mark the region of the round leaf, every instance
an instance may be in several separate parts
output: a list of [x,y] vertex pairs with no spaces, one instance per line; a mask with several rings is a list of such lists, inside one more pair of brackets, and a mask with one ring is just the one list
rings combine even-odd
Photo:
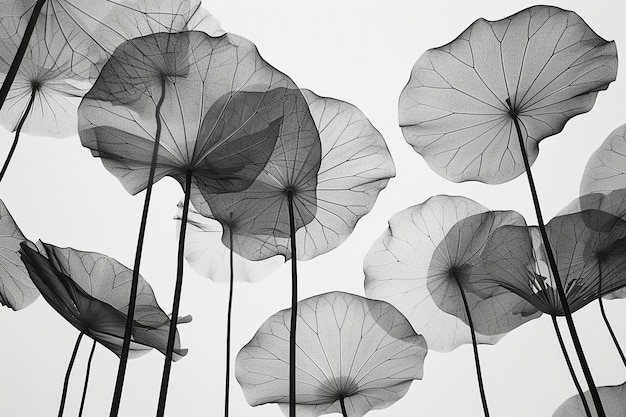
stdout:
[[[296,406],[298,415],[317,416],[324,414],[341,412],[339,398],[344,397],[348,416],[360,417],[370,410],[384,408],[401,398],[407,391],[413,379],[422,379],[423,363],[427,350],[424,338],[416,334],[405,317],[389,304],[341,292],[331,292],[306,299],[298,302],[296,369]],[[261,326],[253,338],[239,353],[236,360],[236,377],[242,387],[247,401],[253,406],[269,403],[279,403],[285,415],[289,415],[289,335],[291,310],[287,309],[274,314]]]
[[520,175],[525,170],[513,118],[518,117],[525,150],[531,164],[537,158],[539,141],[561,131],[569,118],[592,109],[598,91],[607,88],[609,83],[615,80],[617,69],[616,46],[595,34],[576,13],[551,6],[535,6],[498,21],[477,20],[452,42],[441,47],[428,50],[418,59],[399,101],[399,120],[406,140],[424,157],[431,168],[446,179],[457,182],[473,180],[489,183],[503,183]]

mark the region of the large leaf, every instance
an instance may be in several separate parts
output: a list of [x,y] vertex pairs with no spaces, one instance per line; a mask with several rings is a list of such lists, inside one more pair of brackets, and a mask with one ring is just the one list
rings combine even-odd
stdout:
[[[45,256],[23,243],[20,252],[24,263],[33,281],[48,303],[77,329],[100,343],[119,356],[121,353],[129,302],[129,296],[132,278],[132,270],[127,268],[112,258],[98,253],[80,251],[70,248],[60,248],[44,243]],[[149,284],[140,275],[139,279],[133,330],[130,349],[131,358],[145,353],[154,348],[164,353],[166,351],[170,320],[166,313],[160,308]],[[174,349],[174,360],[178,360],[187,353],[187,349],[181,349],[177,333]]]
[[[508,331],[528,320],[536,317],[535,310],[529,309],[525,302],[510,292],[500,290],[478,291],[476,285],[471,282],[474,267],[481,259],[480,254],[487,239],[495,228],[503,224],[524,224],[521,216],[513,212],[490,214],[488,210],[474,201],[462,197],[436,196],[419,205],[414,206],[395,214],[389,221],[389,227],[372,246],[364,261],[365,290],[368,297],[385,300],[391,303],[407,316],[416,330],[425,337],[431,350],[449,351],[465,343],[471,343],[471,335],[460,290],[466,293],[478,343],[495,343]],[[486,271],[479,271],[481,278]]]
[[35,301],[39,294],[39,292],[31,280],[18,252],[22,243],[32,244],[24,236],[10,214],[4,203],[0,199],[0,304],[8,307],[16,311],[26,307]]
[[[233,234],[235,251],[248,259],[262,259],[279,253],[291,258],[287,202],[285,196],[285,190],[294,190],[297,259],[307,260],[331,250],[340,245],[351,233],[359,219],[370,211],[379,193],[395,173],[394,165],[383,138],[359,109],[348,103],[336,99],[321,97],[307,90],[302,90],[321,140],[321,151],[316,148],[308,153],[304,162],[290,161],[291,156],[275,153],[255,184],[240,195],[220,195],[209,201],[210,210],[203,210],[205,215],[212,216],[211,210],[231,214],[238,228]],[[220,221],[227,227],[231,220],[222,214]],[[277,158],[283,164],[278,172],[274,172]],[[293,177],[298,179],[296,184],[290,184],[284,180]],[[269,184],[279,183],[274,191]],[[223,240],[228,245],[228,233]]]
[[[318,135],[302,95],[291,80],[265,62],[251,42],[231,34],[215,38],[204,33],[191,31],[174,34],[160,33],[127,41],[117,49],[102,71],[95,85],[85,97],[79,108],[79,132],[83,145],[91,149],[93,155],[101,158],[106,168],[118,178],[130,193],[134,194],[146,188],[157,134],[159,143],[154,182],[169,174],[184,185],[187,170],[192,172],[192,200],[197,210],[210,195],[245,190],[251,185],[272,155],[287,148],[291,151],[294,143],[319,143]],[[307,150],[304,146],[297,153],[305,155]],[[162,129],[157,129],[157,119],[162,123]]]
[[561,131],[569,118],[592,109],[598,91],[604,89],[616,78],[617,60],[615,44],[597,36],[576,13],[551,6],[535,6],[498,21],[477,20],[451,43],[426,51],[415,64],[409,82],[400,96],[399,109],[400,125],[407,141],[422,155],[433,170],[443,177],[455,182],[474,180],[489,183],[503,183],[518,176],[525,171],[513,117],[519,120],[524,147],[531,164],[537,158],[539,141]]
[[[296,370],[296,406],[298,415],[311,417],[324,414],[341,412],[339,397],[344,397],[348,416],[360,417],[370,410],[387,407],[402,397],[407,391],[413,379],[421,379],[427,347],[423,337],[417,335],[405,317],[389,304],[341,292],[331,292],[306,299],[298,302]],[[253,338],[236,356],[236,377],[242,387],[247,401],[253,406],[269,403],[279,403],[285,415],[289,415],[289,341],[291,309],[286,309],[274,314],[259,329]]]

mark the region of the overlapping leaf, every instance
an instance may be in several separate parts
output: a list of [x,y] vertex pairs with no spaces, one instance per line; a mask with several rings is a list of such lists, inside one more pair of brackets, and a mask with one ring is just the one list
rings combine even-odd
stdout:
[[[197,1],[139,0],[131,2],[106,1],[94,6],[93,2],[82,0],[48,0],[41,12],[16,76],[0,114],[0,124],[14,131],[26,111],[31,95],[35,94],[35,99],[21,131],[31,134],[61,137],[76,134],[76,111],[81,98],[91,87],[90,79],[97,76],[98,71],[115,48],[125,40],[155,32],[176,32],[191,27],[205,30],[211,34],[223,34],[216,20],[200,7]],[[3,81],[15,56],[36,0],[0,1],[0,81]]]
[[[626,282],[626,220],[598,209],[588,208],[581,211],[561,215],[554,218],[545,226],[568,302],[572,313],[597,298],[624,287]],[[506,226],[495,231],[486,246],[483,267],[494,277],[499,277],[494,282],[522,296],[540,310],[549,314],[563,315],[562,305],[556,291],[556,285],[551,272],[547,265],[547,257],[537,227],[528,228],[517,226]]]
[[[422,379],[423,363],[427,350],[424,338],[416,334],[405,317],[389,304],[341,292],[333,292],[312,297],[298,302],[297,350],[296,359],[297,399],[297,415],[310,417],[324,414],[341,412],[339,398],[344,397],[348,416],[360,417],[370,410],[387,407],[402,397],[407,391],[413,379]],[[268,403],[279,403],[284,413],[288,416],[289,382],[289,330],[291,313],[290,309],[277,312],[263,324],[252,339],[238,354],[236,364],[236,376],[243,389],[247,401],[253,406]]]
[[186,172],[191,170],[193,181],[192,201],[204,202],[203,195],[244,190],[253,182],[279,143],[320,142],[302,96],[291,80],[262,60],[253,44],[235,34],[214,38],[200,32],[183,32],[175,34],[162,33],[131,40],[119,47],[103,69],[95,85],[86,96],[79,108],[79,132],[83,145],[91,149],[94,156],[101,157],[106,168],[116,176],[130,193],[135,194],[146,187],[157,133],[157,112],[162,123],[156,168],[155,181],[169,174],[184,185]]
[[[33,281],[48,303],[77,329],[100,343],[119,356],[121,352],[128,308],[132,271],[110,257],[97,253],[80,251],[70,248],[61,248],[43,243],[44,255],[22,243],[20,254]],[[131,358],[145,353],[154,348],[164,353],[166,350],[170,319],[158,305],[153,292],[148,283],[140,276],[139,281],[135,319],[130,350]],[[187,353],[187,349],[181,349],[177,333],[174,351],[174,360],[178,360]]]
[[[321,147],[309,151],[306,164],[296,164],[297,160],[289,161],[290,155],[275,153],[255,184],[243,193],[243,198],[239,195],[220,195],[208,200],[208,209],[199,209],[203,214],[216,217],[212,212],[231,213],[239,229],[233,233],[235,251],[248,259],[263,259],[278,253],[290,258],[288,210],[285,192],[293,189],[296,219],[296,246],[299,260],[307,260],[333,249],[341,244],[351,233],[359,219],[370,211],[380,191],[386,186],[389,179],[395,175],[395,167],[383,138],[359,109],[348,103],[330,98],[320,97],[307,90],[302,90],[320,137]],[[229,219],[223,214],[219,221],[228,226]],[[277,159],[294,165],[276,166]],[[288,178],[294,178],[299,181],[289,183]],[[226,233],[223,242],[228,245]]]
[[592,109],[598,91],[604,89],[616,78],[617,66],[616,46],[595,34],[576,13],[551,6],[534,6],[497,21],[477,20],[451,43],[425,52],[415,64],[409,81],[400,97],[399,108],[400,122],[405,138],[439,175],[456,182],[474,180],[489,183],[503,183],[518,176],[525,170],[513,118],[518,118],[525,150],[531,164],[537,158],[539,141],[561,131],[569,118]]
[[474,201],[461,197],[435,196],[423,203],[395,214],[389,221],[389,227],[374,244],[366,256],[364,264],[366,294],[371,298],[382,299],[391,303],[407,316],[417,331],[424,335],[431,349],[449,351],[464,343],[471,343],[471,338],[461,291],[466,295],[478,343],[495,343],[507,332],[526,321],[537,317],[536,310],[531,308],[521,299],[512,293],[474,284],[475,274],[482,276],[487,272],[475,268],[481,261],[481,255],[488,237],[498,228],[508,224],[524,224],[524,220],[516,212],[491,212]]
[[[42,42],[51,49],[60,50],[72,61],[71,70],[78,76],[84,79],[97,76],[97,69],[101,67],[117,46],[130,39],[159,32],[168,32],[173,33],[185,30],[201,30],[211,35],[219,35],[223,34],[218,21],[200,6],[201,2],[197,0],[108,0],[95,4],[88,0],[46,0],[37,19],[36,31],[31,38],[31,43],[36,44]],[[18,45],[21,40],[37,0],[3,0],[0,6],[2,11],[0,25],[4,34],[12,37]],[[2,57],[11,61],[15,53],[14,49],[11,54]]]
[[31,280],[18,252],[20,249],[20,244],[29,242],[22,233],[9,212],[4,203],[0,200],[0,304],[8,307],[16,311],[26,307],[35,301],[39,294],[39,292]]

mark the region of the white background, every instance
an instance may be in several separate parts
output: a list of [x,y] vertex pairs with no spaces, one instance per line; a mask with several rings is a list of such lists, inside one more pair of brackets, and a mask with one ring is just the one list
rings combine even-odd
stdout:
[[[289,75],[302,88],[350,102],[364,111],[386,139],[397,167],[397,176],[381,194],[373,211],[359,222],[352,236],[339,249],[299,265],[300,299],[335,289],[363,295],[362,258],[394,213],[436,194],[465,195],[492,209],[515,209],[536,223],[525,176],[497,187],[471,183],[453,184],[437,177],[405,142],[397,125],[397,100],[414,63],[424,50],[450,42],[478,17],[498,20],[533,4],[527,2],[369,1],[205,1],[205,7],[220,20],[224,29],[252,39],[267,62]],[[132,267],[144,193],[131,197],[74,136],[66,140],[24,136],[1,187],[0,194],[27,238],[107,254]],[[65,370],[78,332],[41,299],[18,313],[0,308],[0,415],[4,417],[43,417],[56,415]],[[495,417],[549,417],[561,402],[575,393],[552,329],[550,318],[546,315],[511,332],[495,346],[479,346],[491,415]],[[166,415],[173,417],[217,416],[223,413],[223,378],[227,286],[215,284],[186,268],[181,313],[194,315],[193,321],[180,329],[183,345],[189,348],[188,356],[173,365]],[[599,95],[593,111],[570,120],[562,133],[544,141],[533,169],[546,220],[577,196],[581,173],[589,156],[615,127],[626,122],[623,103],[626,87],[619,70],[617,81]],[[437,417],[482,415],[470,344],[449,353],[428,352],[423,381],[415,381],[406,396],[389,409],[370,412],[370,416],[420,416]],[[177,183],[167,178],[155,184],[141,272],[152,285],[163,309],[170,312],[175,277],[177,238],[172,218],[183,192]],[[285,264],[275,275],[256,285],[240,284],[235,289],[233,357],[268,316],[290,305],[290,267]],[[598,386],[624,383],[626,373],[602,323],[596,302],[573,315]],[[129,362],[120,416],[151,416],[155,413],[163,361],[161,353],[155,352]],[[620,0],[558,1],[554,5],[576,11],[602,37],[616,41],[620,53],[626,45],[626,4]],[[119,360],[105,348],[97,347],[85,417],[107,416]],[[250,408],[233,377],[231,396],[231,416],[259,417],[283,415],[276,404]],[[91,341],[86,338],[76,361],[65,416],[77,415],[85,365]],[[620,341],[626,344],[626,301],[612,301],[605,303]],[[4,159],[13,137],[5,130],[0,143],[0,154]]]

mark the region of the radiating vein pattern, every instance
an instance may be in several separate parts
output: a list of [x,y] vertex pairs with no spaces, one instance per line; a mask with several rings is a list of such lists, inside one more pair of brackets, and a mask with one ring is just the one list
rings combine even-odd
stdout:
[[[129,301],[132,271],[110,257],[97,253],[80,251],[70,248],[61,248],[44,243],[38,244],[42,249],[43,253],[23,243],[20,252],[23,261],[33,281],[46,301],[60,314],[81,332],[96,340],[119,356],[121,352]],[[130,357],[138,357],[154,348],[164,353],[166,349],[170,318],[159,306],[150,285],[140,276],[138,289],[133,331],[130,348]],[[187,353],[187,349],[181,349],[177,335],[174,360],[178,360]]]
[[[340,245],[349,236],[359,219],[370,211],[379,193],[396,173],[393,161],[383,138],[359,109],[348,103],[335,99],[318,96],[307,90],[301,90],[319,136],[320,144],[301,141],[299,146],[308,151],[290,155],[277,146],[266,167],[252,186],[240,195],[220,195],[207,201],[211,211],[223,214],[219,220],[227,227],[232,220],[239,230],[233,232],[235,251],[248,259],[264,259],[277,253],[290,258],[288,212],[285,191],[293,190],[296,218],[297,259],[307,260],[329,251]],[[215,214],[200,210],[203,214],[215,217]],[[228,234],[224,233],[224,243],[228,245]],[[230,220],[225,215],[230,213],[234,213]]]
[[368,297],[384,300],[391,303],[407,316],[414,328],[425,337],[431,350],[449,351],[465,343],[471,343],[471,334],[468,324],[468,317],[461,292],[465,293],[475,330],[477,343],[494,344],[509,331],[525,322],[538,316],[537,311],[525,301],[510,291],[476,283],[476,279],[484,276],[487,272],[479,268],[487,240],[495,230],[507,224],[526,224],[520,215],[514,212],[492,212],[472,200],[462,197],[440,195],[395,214],[389,221],[389,227],[372,246],[364,259],[365,290]]
[[[602,209],[606,207],[615,208],[610,199],[599,196],[593,199],[588,195],[573,203],[573,207],[584,206],[577,211],[566,208],[563,214],[552,219],[546,227],[569,306],[572,313],[596,299],[626,286],[626,220]],[[563,316],[563,309],[556,291],[555,279],[547,265],[545,249],[536,227],[504,226],[494,231],[486,245],[481,266],[492,277],[487,280],[507,288],[523,297],[543,312]],[[625,201],[626,190],[620,190],[606,197],[614,197],[614,201]],[[608,200],[607,206],[603,204],[603,200]]]
[[[313,125],[301,95],[291,80],[262,60],[253,44],[235,35],[224,35],[216,39],[201,32],[183,32],[178,34],[160,33],[131,40],[120,46],[105,66],[95,85],[82,102],[79,111],[79,131],[83,145],[91,149],[93,154],[101,158],[106,168],[116,176],[130,193],[134,194],[146,188],[153,151],[157,121],[154,115],[159,99],[164,98],[159,112],[163,127],[160,133],[155,182],[168,174],[184,185],[186,171],[191,170],[193,175],[192,198],[196,207],[203,206],[208,195],[244,190],[252,184],[279,142],[286,137],[301,134],[295,130],[302,125]],[[318,136],[314,127],[309,131],[314,141]],[[297,105],[303,109],[298,114],[292,110]]]
[[[348,415],[360,417],[370,410],[384,408],[401,398],[407,391],[413,379],[422,379],[423,363],[427,350],[425,339],[416,334],[404,316],[388,303],[371,300],[347,293],[331,292],[306,299],[298,302],[297,350],[297,396],[296,400],[298,415],[315,416],[331,413],[341,413],[339,398],[344,397]],[[278,403],[288,416],[288,396],[289,328],[291,309],[277,312],[261,326],[253,338],[238,354],[236,364],[236,376],[244,391],[247,400],[252,406],[268,403]]]
[[617,60],[615,44],[596,35],[576,13],[549,6],[535,6],[498,21],[477,20],[449,44],[426,51],[417,61],[399,101],[399,121],[405,138],[439,175],[456,182],[474,180],[489,183],[507,182],[525,171],[513,121],[516,116],[521,126],[523,141],[531,165],[537,158],[539,141],[561,131],[569,118],[592,109],[598,91],[605,89],[616,78]]

